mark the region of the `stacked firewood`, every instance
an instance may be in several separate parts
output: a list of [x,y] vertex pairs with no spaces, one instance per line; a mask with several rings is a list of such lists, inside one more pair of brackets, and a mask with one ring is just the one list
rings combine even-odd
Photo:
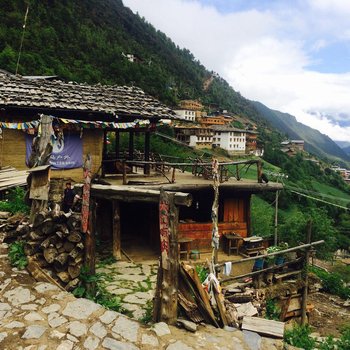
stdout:
[[54,279],[58,280],[61,285],[67,290],[73,290],[79,283],[79,276],[81,267],[83,263],[84,246],[83,237],[80,230],[81,224],[81,215],[78,213],[66,213],[56,210],[39,212],[34,219],[33,224],[29,224],[28,218],[22,218],[20,221],[8,224],[5,236],[5,241],[21,240],[25,241],[24,249],[27,256],[32,256],[36,260],[40,267],[48,271]]

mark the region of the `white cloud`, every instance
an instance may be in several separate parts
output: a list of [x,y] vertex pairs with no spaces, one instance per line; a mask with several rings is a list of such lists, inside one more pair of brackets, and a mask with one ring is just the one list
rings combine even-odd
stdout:
[[[301,122],[315,128],[337,140],[350,140],[350,128],[339,127],[339,123],[347,116],[341,114],[350,112],[350,73],[342,74],[328,74],[311,71],[308,67],[317,60],[314,54],[327,48],[329,44],[350,38],[350,23],[346,17],[350,12],[350,2],[338,0],[312,0],[297,2],[298,6],[290,8],[280,6],[266,11],[251,10],[225,14],[216,10],[213,6],[204,6],[197,0],[124,0],[124,4],[137,11],[156,27],[167,34],[181,47],[187,47],[209,69],[215,71],[228,80],[230,84],[248,98],[261,101],[272,108],[293,114]],[[308,111],[317,112],[312,115]]]

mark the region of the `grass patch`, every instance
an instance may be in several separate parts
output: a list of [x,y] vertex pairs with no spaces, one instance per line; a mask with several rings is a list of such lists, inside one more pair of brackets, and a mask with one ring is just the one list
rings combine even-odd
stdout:
[[311,328],[307,325],[304,326],[296,325],[293,329],[285,331],[284,336],[284,338],[285,342],[293,346],[307,350],[311,350],[315,349],[316,342],[310,335],[312,332]]
[[267,299],[266,304],[266,313],[265,317],[266,319],[279,321],[280,319],[281,310],[277,303],[274,299]]
[[138,287],[135,290],[135,291],[140,292],[146,292],[152,289],[151,281],[150,281],[149,277],[144,281],[147,285],[147,287],[145,287],[141,284],[143,283],[139,281],[137,283]]
[[144,316],[143,316],[138,320],[142,323],[146,325],[152,322],[153,316],[153,303],[150,299],[146,304],[146,307],[144,308],[145,312]]
[[15,187],[15,188],[10,189],[6,196],[5,195],[5,200],[1,201],[0,202],[0,211],[4,211],[11,212],[12,214],[16,213],[20,213],[29,214],[30,210],[29,206],[25,204],[24,198],[25,196],[25,191],[23,188],[19,187]]
[[114,256],[110,256],[98,262],[96,266],[98,268],[102,268],[106,266],[110,265],[116,262],[117,262],[117,261]]
[[10,260],[11,265],[18,268],[19,269],[24,269],[27,265],[28,263],[27,258],[24,251],[24,246],[25,242],[23,241],[16,241],[9,245],[8,256]]

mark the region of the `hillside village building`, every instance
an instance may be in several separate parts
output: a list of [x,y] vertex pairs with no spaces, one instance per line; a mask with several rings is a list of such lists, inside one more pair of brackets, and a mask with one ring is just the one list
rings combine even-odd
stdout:
[[177,140],[187,144],[189,146],[199,149],[207,148],[208,149],[212,149],[213,134],[213,130],[210,128],[202,127],[199,125],[195,125],[191,126],[178,126],[175,128],[176,138]]
[[178,109],[174,110],[178,118],[185,120],[185,121],[194,122],[196,121],[196,111],[191,110],[187,109]]
[[304,140],[288,140],[281,142],[281,151],[285,153],[289,156],[294,156],[299,152],[303,152],[304,150]]
[[214,126],[213,129],[214,133],[213,138],[213,147],[219,147],[227,151],[232,154],[241,154],[245,153],[246,149],[246,134],[247,134],[245,130],[237,129],[232,127],[228,127]]

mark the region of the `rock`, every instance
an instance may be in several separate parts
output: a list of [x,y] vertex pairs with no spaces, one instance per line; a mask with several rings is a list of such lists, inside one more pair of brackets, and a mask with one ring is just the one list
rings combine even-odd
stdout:
[[350,306],[350,299],[347,299],[343,304],[343,306],[347,307]]
[[68,327],[70,334],[74,335],[76,337],[80,337],[87,334],[87,329],[86,325],[78,321],[74,321],[70,323]]
[[6,327],[4,328],[10,329],[17,328],[21,328],[25,326],[24,323],[16,321],[13,321],[11,322],[3,327]]
[[98,348],[99,343],[99,339],[95,337],[90,336],[85,340],[84,344],[84,348],[90,350],[94,350]]
[[144,317],[146,312],[146,310],[140,309],[133,311],[133,313],[132,314],[134,319],[138,320]]
[[97,310],[102,309],[100,308],[102,307],[87,299],[78,299],[72,302],[69,302],[66,306],[66,308],[62,311],[63,315],[77,319],[82,320],[86,319]]
[[7,303],[0,303],[0,311],[9,311],[11,310],[11,306]]
[[169,346],[165,349],[168,350],[192,350],[194,349],[190,347],[181,341],[176,341],[175,343],[168,345]]
[[134,342],[136,342],[138,337],[138,333],[140,326],[137,322],[131,320],[125,317],[121,317],[114,323],[114,327],[112,329],[113,332],[120,335],[125,339]]
[[67,334],[67,339],[73,342],[74,343],[78,343],[79,341],[79,339],[78,339],[72,335],[71,334]]
[[155,324],[154,324],[152,329],[156,334],[159,337],[161,337],[165,335],[171,334],[171,332],[168,326],[165,322],[160,322]]
[[113,321],[118,317],[122,315],[121,314],[114,311],[107,310],[99,319],[105,324],[109,324]]
[[250,316],[250,317],[258,314],[258,310],[255,308],[251,302],[247,302],[249,303],[237,304],[237,317],[240,318],[244,317],[245,316]]
[[121,306],[128,311],[133,311],[140,310],[141,306],[139,305],[126,303],[122,303]]
[[123,342],[115,340],[111,338],[107,337],[108,338],[105,338],[102,344],[103,347],[109,350],[138,350],[140,349],[133,344]]
[[44,333],[47,329],[46,327],[38,325],[31,325],[27,327],[24,334],[23,333],[22,339],[39,339]]
[[25,320],[33,322],[34,321],[40,321],[44,319],[39,313],[35,312],[31,312],[24,317]]
[[261,344],[261,336],[258,334],[257,333],[245,330],[243,330],[244,339],[247,344],[248,345],[250,350],[260,350]]
[[103,338],[107,335],[107,331],[101,322],[97,322],[90,328],[90,332],[94,334],[95,336],[99,338]]
[[234,332],[239,330],[238,329],[234,327],[228,326],[224,326],[223,330],[230,332]]
[[262,337],[261,346],[260,350],[280,350],[284,349],[284,342],[282,339],[278,339],[268,338]]
[[197,325],[193,322],[186,320],[182,319],[178,319],[177,322],[178,324],[187,330],[191,332],[196,332],[197,330]]
[[106,288],[108,292],[109,292],[115,295],[123,295],[128,294],[133,292],[132,289],[124,288],[120,288],[117,286],[112,285],[108,285]]
[[124,274],[122,275],[118,275],[118,280],[120,281],[124,280],[125,281],[139,282],[144,281],[147,277],[143,275],[130,275]]
[[5,332],[1,332],[0,335],[0,343],[6,338],[8,334]]
[[24,288],[20,286],[20,287],[15,288],[4,293],[4,297],[7,298],[10,303],[14,305],[23,304],[28,303],[34,300],[35,298],[32,294],[31,296],[30,290],[26,288]]
[[42,282],[43,283],[39,283],[35,286],[35,290],[39,293],[41,293],[43,294],[49,291],[60,291],[60,290],[56,285],[48,283]]
[[69,321],[65,318],[66,317],[61,316],[55,312],[50,314],[49,314],[48,318],[48,322],[51,328],[56,328]]
[[141,343],[144,345],[149,345],[153,347],[154,348],[159,346],[159,344],[158,340],[155,336],[151,335],[143,334],[142,336]]
[[43,345],[39,346],[37,350],[46,350],[47,346],[48,345]]
[[56,349],[57,350],[72,350],[74,345],[74,343],[73,342],[69,340],[66,340],[62,342]]
[[43,308],[42,309],[41,311],[47,314],[55,312],[60,310],[61,308],[62,307],[58,304],[52,304],[48,306]]
[[50,335],[51,339],[52,338],[62,339],[65,335],[65,333],[60,332],[56,330],[53,330]]

